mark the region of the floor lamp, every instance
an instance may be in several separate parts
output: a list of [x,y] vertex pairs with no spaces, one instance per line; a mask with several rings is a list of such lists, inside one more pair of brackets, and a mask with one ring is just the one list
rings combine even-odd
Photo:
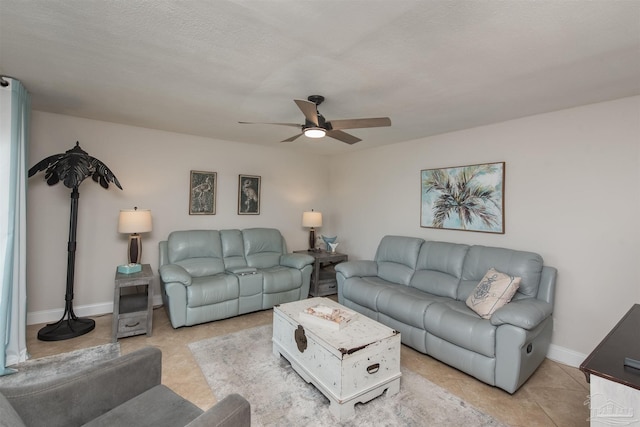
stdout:
[[75,315],[73,308],[75,259],[79,193],[78,187],[84,179],[90,176],[106,190],[109,186],[109,182],[113,182],[118,188],[122,189],[121,185],[110,169],[102,162],[81,149],[77,141],[75,147],[63,153],[50,156],[40,161],[29,170],[28,174],[29,178],[40,171],[46,171],[45,178],[48,185],[52,186],[62,181],[65,186],[72,189],[71,196],[70,221],[69,230],[67,273],[64,313],[59,321],[45,326],[38,331],[38,339],[45,341],[55,341],[68,339],[88,333],[95,328],[95,320],[87,318],[80,318]]

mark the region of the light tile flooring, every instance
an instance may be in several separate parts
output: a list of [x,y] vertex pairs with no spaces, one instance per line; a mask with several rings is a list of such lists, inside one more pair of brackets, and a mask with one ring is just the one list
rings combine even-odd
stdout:
[[[511,426],[588,426],[589,409],[585,402],[588,398],[589,388],[582,373],[578,369],[557,363],[547,359],[525,385],[512,395],[494,387],[489,386],[436,360],[403,346],[401,352],[401,363],[468,402],[484,412]],[[162,382],[203,409],[207,409],[215,402],[215,398],[207,384],[187,345],[193,342],[272,322],[272,311],[268,310],[195,326],[173,329],[163,308],[155,308],[152,337],[144,335],[120,339],[121,351],[127,353],[147,345],[158,346],[163,352],[163,367]],[[37,340],[37,331],[44,325],[31,325],[27,327],[27,348],[33,358],[41,357],[107,343],[111,341],[111,315],[96,317],[96,329],[83,336],[64,341],[46,342]]]

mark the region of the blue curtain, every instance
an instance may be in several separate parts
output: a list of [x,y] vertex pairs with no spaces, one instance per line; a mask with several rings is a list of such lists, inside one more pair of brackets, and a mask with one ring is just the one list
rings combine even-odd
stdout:
[[16,79],[6,79],[10,85],[0,88],[0,204],[3,208],[0,212],[0,258],[3,263],[0,293],[0,375],[4,375],[15,371],[6,367],[27,360],[26,339],[26,193],[30,107],[30,96],[22,84]]

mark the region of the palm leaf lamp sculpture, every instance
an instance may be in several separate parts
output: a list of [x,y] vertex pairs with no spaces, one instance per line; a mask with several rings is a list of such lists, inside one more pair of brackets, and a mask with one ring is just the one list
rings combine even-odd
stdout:
[[75,147],[63,153],[50,156],[40,161],[28,171],[28,176],[30,177],[41,171],[45,171],[45,179],[48,185],[52,186],[62,181],[65,186],[72,189],[71,194],[70,224],[69,229],[67,275],[65,302],[65,311],[62,317],[58,322],[47,325],[38,331],[38,339],[45,341],[56,341],[68,339],[88,333],[96,327],[93,319],[77,317],[73,310],[73,298],[77,222],[79,193],[78,187],[84,179],[90,176],[106,190],[109,186],[109,182],[113,182],[118,188],[122,189],[121,185],[110,169],[102,162],[81,149],[77,141]]

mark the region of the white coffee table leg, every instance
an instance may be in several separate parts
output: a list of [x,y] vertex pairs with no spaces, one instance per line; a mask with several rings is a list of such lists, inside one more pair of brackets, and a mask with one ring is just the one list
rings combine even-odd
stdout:
[[397,379],[389,383],[388,390],[387,388],[386,395],[388,397],[394,395],[398,393],[400,389],[400,378]]
[[351,401],[340,404],[336,401],[330,398],[330,411],[335,418],[341,421],[353,417],[355,414],[355,410],[354,408],[355,402]]

